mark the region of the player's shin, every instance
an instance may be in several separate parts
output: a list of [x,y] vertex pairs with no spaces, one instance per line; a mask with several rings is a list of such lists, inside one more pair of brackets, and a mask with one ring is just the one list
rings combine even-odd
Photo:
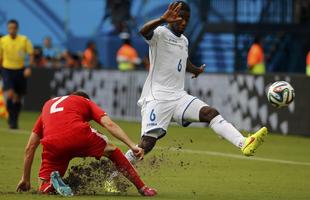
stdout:
[[126,158],[121,151],[118,148],[112,152],[108,158],[112,161],[118,170],[129,180],[136,186],[138,190],[144,187],[145,185],[134,168],[131,164]]
[[6,105],[9,115],[8,122],[10,126],[13,122],[12,118],[13,114],[14,105],[12,99],[8,98],[6,101]]
[[221,115],[217,115],[217,116],[213,118],[210,122],[210,127],[219,135],[223,137],[230,142],[236,146],[240,148],[244,145],[245,139],[245,137],[230,123],[225,120]]
[[[136,164],[139,160],[133,153],[133,152],[131,149],[127,151],[125,155],[125,156],[129,162],[133,165]],[[119,175],[119,171],[115,171],[110,175],[109,180],[109,182],[113,181],[113,179]]]
[[[126,152],[125,156],[129,162],[133,165],[135,165],[139,160],[134,154],[132,150],[130,149]],[[115,171],[110,175],[109,179],[109,183],[110,182],[116,177],[119,175],[119,171]]]
[[[142,136],[141,144],[139,146],[145,150],[145,154],[147,154],[154,146],[156,142],[156,139],[149,137]],[[129,162],[133,165],[135,165],[139,160],[140,159],[136,157],[131,149],[129,149],[125,154],[125,156]],[[114,171],[109,178],[110,183],[112,181],[114,177],[118,176],[119,172],[118,171]],[[150,138],[154,141],[150,144],[152,145],[145,145],[148,144],[147,141],[151,141],[147,139]]]

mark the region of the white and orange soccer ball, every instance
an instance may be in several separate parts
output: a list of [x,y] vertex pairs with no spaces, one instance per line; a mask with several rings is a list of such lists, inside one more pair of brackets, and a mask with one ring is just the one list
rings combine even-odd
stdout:
[[270,85],[267,94],[268,101],[274,106],[278,108],[285,107],[287,106],[294,101],[295,96],[295,92],[294,89],[288,82],[284,81],[277,81]]

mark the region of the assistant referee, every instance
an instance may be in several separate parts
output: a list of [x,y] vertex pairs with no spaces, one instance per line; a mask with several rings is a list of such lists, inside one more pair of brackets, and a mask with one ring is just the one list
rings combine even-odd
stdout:
[[8,21],[7,26],[8,30],[8,34],[4,36],[0,39],[0,63],[3,80],[3,89],[6,100],[6,106],[9,113],[8,124],[11,129],[18,129],[18,119],[22,106],[21,102],[22,98],[26,93],[26,84],[27,86],[26,78],[31,75],[31,68],[25,68],[25,61],[27,53],[30,59],[30,65],[34,64],[33,63],[33,47],[31,42],[26,36],[18,34],[18,30],[19,26],[18,21],[13,19]]

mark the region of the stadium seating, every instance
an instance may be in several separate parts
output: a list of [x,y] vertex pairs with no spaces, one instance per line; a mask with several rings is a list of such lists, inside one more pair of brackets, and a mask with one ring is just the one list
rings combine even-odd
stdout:
[[[97,43],[101,63],[107,68],[116,68],[115,53],[122,43],[117,34],[113,34],[114,28],[110,20],[103,20],[106,9],[106,1],[97,0],[89,1],[78,0],[72,1],[61,1],[33,0],[33,2],[13,0],[8,2],[0,1],[0,33],[6,33],[6,21],[11,18],[15,18],[20,21],[21,27],[21,33],[27,34],[34,43],[40,45],[45,36],[52,36],[53,41],[63,49],[68,49],[75,52],[83,50],[88,40],[92,39]],[[234,1],[220,0],[211,0],[209,1],[188,1],[193,11],[198,17],[192,17],[188,29],[186,33],[191,42],[190,45],[197,44],[190,47],[192,57],[195,64],[206,63],[208,72],[232,72],[236,70],[243,71],[246,69],[246,53],[253,39],[253,35],[238,35],[238,40],[233,32],[229,32],[220,33],[216,32],[205,32],[204,28],[211,24],[232,23],[236,17],[236,23],[258,23],[256,22],[288,24],[292,22],[292,16],[293,9],[290,5],[292,0],[281,1],[277,0],[271,1],[267,0],[257,1],[238,0],[235,6]],[[138,31],[139,27],[146,21],[159,16],[167,7],[171,0],[152,1],[150,0],[131,0],[131,14],[134,20],[131,26],[131,31],[133,43],[139,53],[140,57],[147,55],[147,46],[139,36]],[[281,59],[286,56],[283,50],[285,45],[289,45],[289,36],[285,36],[272,35],[267,38],[266,55],[272,54],[273,55],[268,66],[269,71],[281,71],[286,69],[279,69]],[[239,52],[235,52],[235,40],[238,44],[237,48]],[[83,13],[79,12],[83,7]],[[25,12],[19,12],[19,10],[25,10]],[[28,25],[31,20],[31,26]],[[269,51],[273,48],[273,52]]]

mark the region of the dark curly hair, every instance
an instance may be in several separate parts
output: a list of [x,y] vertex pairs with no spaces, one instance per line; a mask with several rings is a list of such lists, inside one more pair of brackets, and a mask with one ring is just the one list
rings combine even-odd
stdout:
[[188,4],[184,1],[177,1],[175,2],[179,4],[180,2],[181,4],[181,9],[179,10],[190,12],[191,10]]

